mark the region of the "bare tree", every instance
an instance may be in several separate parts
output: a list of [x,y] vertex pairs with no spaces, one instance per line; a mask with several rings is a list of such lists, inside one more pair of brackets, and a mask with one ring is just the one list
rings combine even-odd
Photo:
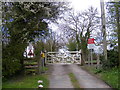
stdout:
[[69,12],[69,13],[68,17],[64,19],[65,22],[62,26],[63,31],[65,31],[68,36],[71,37],[75,37],[77,46],[77,50],[80,50],[81,48],[82,54],[82,59],[83,57],[82,62],[83,65],[84,63],[87,59],[87,42],[90,37],[91,33],[96,30],[97,30],[97,28],[99,24],[99,17],[97,16],[98,12],[97,14],[97,9],[95,9],[92,7],[88,8],[88,10],[83,11],[85,12],[74,13],[76,12]]
[[54,52],[52,51],[58,51],[59,47],[60,49],[62,45],[63,46],[65,42],[64,41],[62,36],[64,36],[60,34],[60,35],[56,32],[51,30],[50,29],[49,34],[46,39],[45,45],[45,49],[48,51]]

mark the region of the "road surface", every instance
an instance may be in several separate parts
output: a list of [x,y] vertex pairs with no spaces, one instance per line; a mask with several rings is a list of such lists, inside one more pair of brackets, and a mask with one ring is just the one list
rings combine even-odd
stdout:
[[50,82],[50,88],[73,88],[72,84],[68,75],[67,65],[66,67],[66,65],[56,64],[51,65],[53,66],[53,68],[52,66],[53,70],[49,78]]
[[80,86],[80,87],[85,88],[108,88],[110,90],[111,87],[106,84],[106,83],[99,79],[94,76],[93,76],[86,71],[82,69],[81,68],[80,66],[73,64],[50,64],[52,69],[51,70],[50,77],[49,75],[50,87],[48,88],[74,88],[70,79],[68,75],[69,73],[73,73],[78,81]]

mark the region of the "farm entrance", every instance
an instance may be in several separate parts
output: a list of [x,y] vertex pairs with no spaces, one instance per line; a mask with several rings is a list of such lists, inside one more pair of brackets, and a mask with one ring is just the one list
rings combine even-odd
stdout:
[[55,63],[68,64],[81,64],[81,52],[79,51],[71,51],[63,53],[57,52],[47,52],[47,63]]

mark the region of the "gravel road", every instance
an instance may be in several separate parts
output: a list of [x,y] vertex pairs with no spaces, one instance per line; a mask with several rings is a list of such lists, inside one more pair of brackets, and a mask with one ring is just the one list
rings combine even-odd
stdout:
[[81,67],[73,64],[72,65],[71,63],[70,68],[74,74],[78,81],[81,87],[86,88],[107,88],[105,89],[109,88],[110,90],[110,85],[109,87],[106,83],[99,79],[94,76],[93,76],[84,70],[80,68]]
[[53,64],[52,67],[53,70],[49,78],[50,82],[50,88],[73,88],[72,84],[68,75],[68,72],[67,65],[61,64]]
[[[109,86],[101,80],[93,76],[84,70],[80,68],[81,67],[74,64],[51,64],[52,67],[51,72],[49,78],[50,83],[50,87],[48,88],[74,88],[71,81],[70,80],[69,76],[68,75],[69,73],[73,73],[78,81],[80,86],[80,87],[84,88],[108,88],[110,90],[110,86]],[[104,89],[106,90],[108,89]]]

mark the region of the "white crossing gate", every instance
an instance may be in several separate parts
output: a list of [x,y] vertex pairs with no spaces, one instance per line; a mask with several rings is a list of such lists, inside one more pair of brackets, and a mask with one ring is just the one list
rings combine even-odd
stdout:
[[67,64],[81,64],[81,51],[69,51],[67,52],[62,53],[58,52],[47,52],[47,63],[59,63],[64,64],[62,63]]

